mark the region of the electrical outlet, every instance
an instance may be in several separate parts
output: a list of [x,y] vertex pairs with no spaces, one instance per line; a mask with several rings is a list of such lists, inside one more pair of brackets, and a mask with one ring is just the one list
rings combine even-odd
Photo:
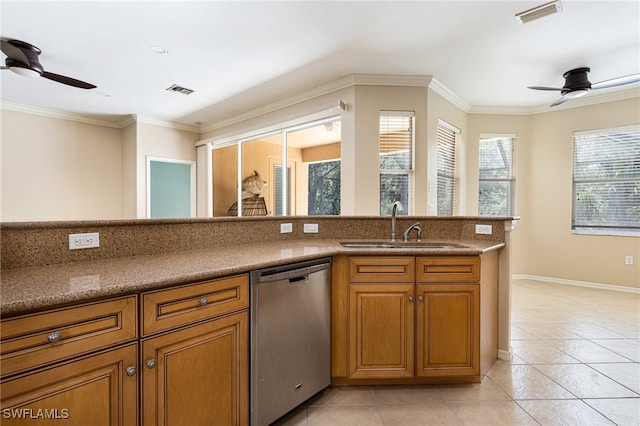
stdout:
[[291,233],[292,231],[292,223],[283,223],[281,224],[280,225],[280,232],[283,233]]
[[99,233],[87,233],[73,234],[69,234],[69,249],[71,250],[80,249],[95,248],[99,247]]
[[634,260],[633,256],[625,256],[625,265],[633,265]]
[[476,234],[480,234],[491,235],[492,233],[492,225],[484,225],[476,224],[476,231],[475,229]]
[[318,224],[304,224],[303,227],[303,232],[306,233],[318,233]]

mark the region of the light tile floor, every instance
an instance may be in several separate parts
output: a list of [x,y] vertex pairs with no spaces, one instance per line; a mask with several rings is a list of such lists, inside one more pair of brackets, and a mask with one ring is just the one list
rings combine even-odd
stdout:
[[640,426],[640,295],[595,289],[558,285],[525,280],[514,280],[512,294],[512,341],[513,359],[509,362],[498,360],[481,383],[462,385],[351,387],[329,388],[277,422],[279,426],[303,426],[448,425],[612,425]]

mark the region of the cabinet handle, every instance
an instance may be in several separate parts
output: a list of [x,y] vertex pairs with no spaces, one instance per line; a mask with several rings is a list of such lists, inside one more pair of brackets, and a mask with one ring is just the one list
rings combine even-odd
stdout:
[[200,305],[202,306],[206,306],[208,303],[208,301],[206,297],[202,297],[199,301]]
[[424,300],[424,297],[422,296],[418,296],[418,300],[421,302],[425,301]]
[[47,338],[50,343],[54,343],[59,342],[62,338],[61,333],[56,331],[49,334]]
[[127,366],[126,372],[127,376],[134,376],[137,372],[137,370],[135,366],[129,366],[128,368]]
[[151,369],[155,367],[156,365],[156,360],[154,359],[150,359],[146,361],[146,364],[147,368]]
[[413,302],[414,300],[413,296],[409,296],[408,298],[409,302]]

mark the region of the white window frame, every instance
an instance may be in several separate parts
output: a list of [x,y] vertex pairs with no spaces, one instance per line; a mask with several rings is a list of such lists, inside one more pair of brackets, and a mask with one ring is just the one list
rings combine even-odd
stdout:
[[[415,140],[416,128],[415,111],[394,111],[384,110],[379,113],[378,127],[380,128],[380,122],[383,117],[390,117],[409,118],[411,121],[411,131],[410,164],[408,169],[379,169],[379,181],[383,174],[388,175],[406,175],[408,180],[407,197],[407,202],[403,204],[403,212],[398,211],[398,215],[412,215],[414,208],[414,190],[415,186],[414,182],[415,162]],[[380,158],[380,143],[382,135],[379,132],[378,143],[378,150],[379,148],[378,158]],[[391,208],[391,205],[387,206],[380,205],[380,214],[383,214],[382,208]],[[382,196],[382,188],[379,188],[379,195]]]
[[[479,146],[479,165],[480,163],[480,145],[484,142],[495,140],[507,139],[511,139],[511,163],[510,167],[511,175],[507,178],[481,178],[479,172],[479,192],[481,182],[509,182],[509,193],[507,196],[507,211],[506,216],[516,216],[516,147],[517,135],[513,134],[480,134]],[[478,193],[478,215],[481,215],[480,197],[480,193]]]
[[[437,196],[438,200],[437,205],[437,215],[442,216],[453,216],[458,214],[459,208],[460,184],[458,159],[459,155],[461,133],[460,129],[441,119],[438,119],[438,133],[441,129],[449,131],[453,134],[454,140],[454,153],[452,175],[444,174],[440,168],[437,169]],[[453,183],[453,193],[451,197],[451,214],[443,214],[440,210],[440,179],[443,178],[452,179]],[[438,147],[440,144],[440,138],[437,139]],[[440,163],[440,159],[438,157],[438,164]]]
[[[579,196],[577,186],[580,184],[591,183],[595,185],[604,184],[608,184],[612,185],[611,191],[616,192],[612,184],[617,184],[626,183],[640,190],[640,177],[617,178],[607,177],[596,178],[592,177],[584,178],[576,178],[577,166],[576,158],[577,154],[577,146],[582,136],[605,135],[602,139],[603,143],[612,140],[606,137],[607,134],[622,133],[629,133],[634,140],[640,139],[640,124],[620,127],[607,128],[584,131],[578,131],[573,133],[573,152],[572,163],[573,167],[572,180],[572,200],[571,223],[571,233],[576,234],[603,235],[628,236],[640,236],[640,220],[631,226],[619,223],[606,224],[593,222],[590,224],[585,222],[578,224],[576,216],[577,212],[577,202]],[[640,157],[635,153],[631,152],[629,156],[624,156],[625,160],[629,159],[635,162],[640,162]],[[635,200],[631,200],[631,205],[633,208]],[[636,166],[629,166],[632,168]]]

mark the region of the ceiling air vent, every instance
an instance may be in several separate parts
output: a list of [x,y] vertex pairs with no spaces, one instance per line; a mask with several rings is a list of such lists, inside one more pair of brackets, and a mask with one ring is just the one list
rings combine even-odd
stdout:
[[537,19],[543,18],[543,17],[558,13],[562,11],[562,6],[559,0],[556,0],[525,11],[520,13],[515,16],[517,21],[524,24]]
[[194,92],[193,90],[179,86],[175,84],[166,89],[166,90],[171,92],[175,92],[183,94],[188,95]]

